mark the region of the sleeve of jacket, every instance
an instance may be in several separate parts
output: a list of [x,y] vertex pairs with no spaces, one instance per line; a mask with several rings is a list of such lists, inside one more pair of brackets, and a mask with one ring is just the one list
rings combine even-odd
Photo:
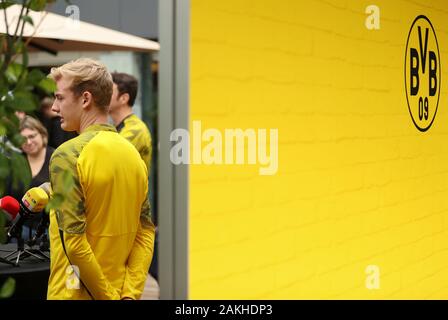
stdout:
[[95,300],[117,300],[121,298],[116,290],[110,283],[105,276],[100,266],[95,257],[87,240],[86,234],[69,234],[65,233],[64,238],[66,252],[71,264],[77,266],[79,269],[79,275],[80,279],[86,288]]
[[150,207],[148,198],[147,196],[143,204],[140,219],[140,224],[139,224],[134,244],[128,259],[125,279],[121,294],[121,298],[128,298],[136,300],[140,298],[144,288],[153,254],[155,234],[155,227],[151,220]]

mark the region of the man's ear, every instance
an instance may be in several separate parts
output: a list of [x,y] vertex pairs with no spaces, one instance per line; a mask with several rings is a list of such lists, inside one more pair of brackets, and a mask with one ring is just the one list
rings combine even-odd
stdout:
[[93,100],[92,94],[88,91],[84,91],[82,95],[82,102],[83,108],[85,108],[92,104]]
[[130,97],[128,93],[124,93],[120,95],[120,99],[119,97],[121,103],[124,104],[128,104]]

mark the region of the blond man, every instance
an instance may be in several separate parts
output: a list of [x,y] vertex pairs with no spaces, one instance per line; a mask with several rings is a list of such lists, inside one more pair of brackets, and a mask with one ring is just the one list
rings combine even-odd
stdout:
[[[62,129],[68,131],[76,131],[79,135],[58,147],[51,158],[50,167],[50,177],[53,198],[62,195],[65,199],[57,209],[50,212],[50,235],[51,257],[50,275],[47,299],[139,299],[143,290],[152,256],[154,239],[154,226],[151,220],[148,199],[147,169],[139,154],[129,142],[118,134],[115,128],[107,123],[108,107],[111,98],[113,85],[111,75],[103,64],[86,58],[73,61],[58,68],[53,68],[50,75],[56,82],[57,88],[52,110],[60,116]],[[74,183],[66,183],[72,179]]]

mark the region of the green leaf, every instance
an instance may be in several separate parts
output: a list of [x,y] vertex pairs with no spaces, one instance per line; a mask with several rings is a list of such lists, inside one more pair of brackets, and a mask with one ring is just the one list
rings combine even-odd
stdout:
[[36,97],[29,91],[16,91],[13,93],[14,97],[14,108],[17,110],[28,112],[33,110],[36,109],[37,105]]
[[13,153],[11,157],[11,170],[13,181],[13,188],[17,188],[19,186],[19,182],[24,188],[24,189],[28,189],[32,178],[30,169],[27,161],[25,157],[21,154],[17,153]]
[[[3,97],[7,91],[7,84],[8,82],[6,78],[5,74],[1,74],[0,77],[0,102],[1,102]],[[1,58],[0,57],[0,66],[3,62]]]
[[[58,209],[60,208],[62,204],[66,199],[64,195],[59,193],[54,193],[51,198],[45,209],[48,213],[51,209]],[[62,175],[61,182],[63,189],[67,192],[68,192],[73,188],[75,184],[75,180],[73,174],[68,171],[65,171],[60,174]]]
[[47,0],[31,0],[30,3],[30,9],[36,11],[40,11],[44,10],[47,4]]
[[34,23],[32,18],[30,17],[32,16],[25,15],[23,16],[22,17],[22,18],[25,22],[30,24],[30,25],[34,26]]
[[17,4],[17,2],[15,1],[7,0],[1,3],[0,4],[0,9],[5,9],[11,6],[12,5]]
[[18,131],[18,130],[13,121],[11,116],[6,116],[1,119],[0,118],[0,123],[5,127],[7,132],[6,134],[8,137],[14,132]]
[[0,122],[0,136],[2,136],[6,135],[7,131],[6,127],[2,124]]
[[19,133],[16,133],[12,135],[11,141],[14,145],[19,146],[21,146],[25,141],[24,137]]
[[45,74],[41,71],[38,69],[34,69],[30,71],[27,78],[27,83],[34,86],[38,85],[44,78],[46,78]]
[[37,87],[41,89],[46,93],[50,95],[54,93],[56,90],[56,84],[54,80],[50,78],[44,77],[37,85]]
[[0,154],[0,179],[4,179],[8,177],[10,173],[10,167],[9,162],[6,156],[1,153]]
[[50,200],[45,208],[46,212],[48,212],[53,209],[59,209],[64,200],[64,196],[61,194],[53,194]]
[[5,127],[7,131],[7,135],[9,135],[14,132],[18,132],[19,130],[19,125],[20,121],[16,115],[15,112],[17,110],[11,108],[7,109],[5,107],[5,111],[4,115],[5,116],[0,119],[0,124],[4,126]]
[[14,292],[16,283],[14,278],[8,278],[5,282],[0,290],[0,298],[4,298],[2,299],[8,298],[12,296]]
[[72,189],[74,186],[75,181],[73,176],[71,172],[69,171],[64,171],[62,174],[62,178],[64,189],[68,191]]
[[25,78],[25,83],[26,81],[26,77],[28,73],[28,69],[29,57],[27,47],[24,45],[22,52],[22,65],[26,68],[27,72],[26,74],[22,75],[22,81],[22,83],[24,79],[23,78]]
[[[26,49],[25,43],[21,40],[16,40],[16,42],[14,44],[14,48],[15,52],[19,54],[24,52]],[[17,63],[17,64],[23,66],[21,67],[26,67],[21,64]]]
[[5,74],[7,78],[10,83],[17,83],[19,77],[21,73],[24,68],[23,65],[16,63],[11,63],[8,67]]

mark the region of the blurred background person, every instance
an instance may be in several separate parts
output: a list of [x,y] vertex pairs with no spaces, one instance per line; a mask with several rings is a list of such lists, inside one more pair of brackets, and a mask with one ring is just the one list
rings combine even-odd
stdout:
[[[22,150],[27,159],[32,178],[30,186],[19,191],[18,198],[16,199],[21,199],[24,193],[30,188],[37,187],[46,182],[49,182],[49,165],[51,156],[54,152],[54,148],[48,146],[48,133],[46,129],[40,121],[30,116],[25,116],[20,122],[20,134],[26,139],[22,145]],[[35,214],[34,216],[25,222],[23,235],[26,241],[32,234],[32,231],[36,228],[41,219],[43,213]]]
[[[152,154],[151,134],[147,126],[133,111],[133,107],[137,97],[138,89],[138,80],[132,75],[126,73],[112,72],[113,90],[109,108],[109,114],[119,134],[125,138],[134,145],[147,167],[149,176]],[[158,245],[158,238],[157,217],[152,215],[156,228],[156,234],[153,258],[149,272],[158,281],[158,253],[157,249]]]
[[124,73],[113,72],[111,73],[113,80],[113,91],[109,108],[109,114],[118,132],[134,145],[147,167],[149,172],[152,154],[151,139],[151,135],[147,126],[141,119],[134,114],[132,108],[136,100],[138,89],[138,81],[134,76]]
[[48,133],[46,129],[40,121],[30,116],[25,116],[20,123],[20,133],[26,139],[22,145],[22,150],[26,156],[31,171],[32,177],[30,188],[38,186],[43,183],[49,181],[49,162],[54,149],[54,148],[48,145]]

